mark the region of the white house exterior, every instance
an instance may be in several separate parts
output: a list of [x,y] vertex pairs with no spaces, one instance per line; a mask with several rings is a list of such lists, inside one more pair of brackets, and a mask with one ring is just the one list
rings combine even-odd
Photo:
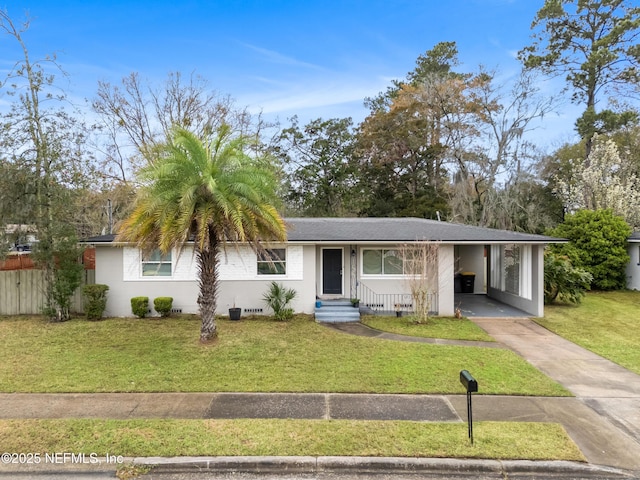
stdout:
[[[220,258],[220,284],[217,313],[224,314],[233,306],[242,308],[243,314],[268,313],[262,297],[271,281],[277,281],[299,292],[292,306],[298,312],[313,313],[318,299],[361,298],[361,307],[391,311],[395,306],[411,310],[411,298],[408,281],[398,251],[403,246],[424,242],[434,242],[438,248],[435,280],[433,287],[433,311],[442,316],[453,315],[456,307],[454,296],[459,287],[455,276],[461,272],[475,272],[473,293],[486,295],[535,316],[543,316],[543,252],[545,244],[559,240],[550,237],[468,226],[415,218],[293,218],[285,220],[289,226],[287,243],[267,245],[275,260],[269,261],[254,253],[248,246],[229,246]],[[197,313],[198,282],[193,247],[186,247],[179,256],[176,251],[162,258],[158,253],[145,258],[134,245],[115,243],[112,234],[87,240],[96,247],[96,283],[109,285],[106,316],[131,316],[130,298],[136,296],[160,297],[172,296],[174,309],[186,313]]]
[[633,290],[640,290],[640,232],[634,232],[627,242],[627,249],[630,259],[626,269],[627,281],[627,288]]

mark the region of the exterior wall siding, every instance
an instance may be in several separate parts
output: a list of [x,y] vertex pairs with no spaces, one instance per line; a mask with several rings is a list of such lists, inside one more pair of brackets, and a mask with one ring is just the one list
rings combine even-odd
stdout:
[[[363,285],[376,293],[406,295],[410,302],[410,286],[403,276],[368,276],[362,274],[362,248],[393,248],[388,245],[357,246],[348,244],[326,245],[303,245],[287,244],[286,275],[257,275],[256,255],[247,247],[229,247],[226,253],[221,253],[220,264],[221,281],[219,291],[217,313],[226,315],[228,308],[235,306],[243,309],[243,314],[254,313],[270,314],[262,298],[272,280],[282,283],[287,287],[296,289],[298,296],[292,304],[296,312],[314,313],[316,296],[322,296],[322,248],[341,248],[343,252],[343,297],[359,296]],[[134,296],[148,296],[150,301],[159,296],[170,296],[174,298],[174,308],[186,313],[198,313],[198,287],[195,260],[192,250],[186,248],[178,259],[173,255],[172,277],[141,277],[140,253],[134,248],[102,245],[97,248],[96,263],[96,282],[110,285],[106,316],[131,316],[130,298]],[[488,283],[488,275],[485,271],[484,245],[455,247],[447,244],[439,246],[438,277],[438,315],[451,316],[455,312],[454,289],[454,274],[461,269],[476,272],[475,292],[480,293],[484,291],[484,279]],[[515,295],[487,286],[487,295],[537,316],[543,315],[543,245],[529,245],[532,254],[526,256],[530,299]]]
[[631,290],[640,290],[640,242],[636,243],[627,243],[627,250],[630,260],[626,268],[627,284],[627,288]]
[[475,273],[474,289],[474,293],[485,293],[487,284],[484,252],[484,245],[461,245],[456,248],[457,254],[455,259],[456,269],[455,273],[466,272],[471,272]]
[[[454,312],[454,245],[439,245],[438,251],[437,312],[439,316],[452,316]],[[393,300],[403,305],[412,303],[411,289],[408,279],[401,275],[390,275],[386,277],[382,275],[364,275],[360,264],[358,264],[358,282],[367,289],[376,294],[386,294],[392,296]],[[392,249],[394,246],[386,245],[369,245],[358,248],[357,260],[361,264],[362,258],[362,249]],[[393,310],[394,305],[384,305],[383,310]],[[360,291],[364,291],[361,286]]]
[[[131,247],[117,247],[106,245],[97,247],[96,262],[96,281],[110,286],[105,316],[131,316],[130,299],[135,296],[148,296],[151,304],[154,298],[161,296],[174,297],[173,308],[184,313],[199,313],[197,299],[199,291],[196,262],[192,248],[187,248],[178,256],[174,251],[172,257],[172,277],[142,277],[140,264],[141,260],[139,249]],[[252,310],[256,313],[269,313],[262,298],[272,280],[279,282],[298,291],[298,297],[293,304],[294,311],[313,313],[315,298],[315,287],[312,276],[308,281],[303,279],[306,268],[314,275],[315,246],[287,245],[287,275],[257,275],[256,255],[247,247],[230,247],[220,258],[220,282],[217,313],[225,315],[234,304],[244,310]]]
[[455,258],[453,245],[441,245],[439,248],[439,257],[438,266],[439,272],[438,279],[439,279],[438,302],[439,308],[437,313],[441,316],[453,316],[455,312],[454,287],[454,280]]
[[527,265],[524,266],[529,273],[528,277],[531,281],[530,287],[531,295],[530,299],[500,290],[489,285],[487,293],[489,297],[494,298],[501,302],[524,311],[534,316],[543,316],[544,312],[544,245],[531,245],[531,253],[528,257]]

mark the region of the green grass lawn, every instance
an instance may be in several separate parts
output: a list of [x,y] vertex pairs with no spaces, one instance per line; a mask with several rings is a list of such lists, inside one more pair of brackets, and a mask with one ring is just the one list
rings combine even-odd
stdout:
[[298,420],[127,420],[75,420],[0,420],[0,443],[5,451],[44,453],[51,452],[98,453],[101,457],[106,454],[126,456],[237,456],[242,455],[283,456],[377,456],[477,458],[585,461],[583,456],[561,426],[556,424],[534,423],[479,422],[474,425],[474,446],[467,439],[467,425],[463,423],[430,423],[399,421]]
[[545,318],[535,320],[550,330],[567,339],[619,364],[640,375],[640,291],[617,291],[615,292],[589,292],[580,305],[550,305],[545,307]]
[[293,392],[464,393],[459,381],[459,371],[466,368],[478,379],[481,394],[546,395],[570,395],[567,391],[509,350],[409,343],[352,336],[318,325],[307,316],[298,316],[291,322],[276,322],[264,317],[248,318],[238,322],[219,321],[219,339],[211,346],[198,343],[200,322],[197,318],[139,319],[109,319],[95,323],[80,319],[62,323],[48,323],[41,318],[27,317],[0,317],[0,392],[193,392],[202,391],[235,392]]
[[397,334],[419,337],[476,341],[494,341],[494,339],[472,322],[467,319],[458,319],[450,317],[432,317],[426,324],[416,324],[411,316],[404,316],[399,318],[394,316],[387,316],[365,315],[361,320],[364,324],[376,329]]

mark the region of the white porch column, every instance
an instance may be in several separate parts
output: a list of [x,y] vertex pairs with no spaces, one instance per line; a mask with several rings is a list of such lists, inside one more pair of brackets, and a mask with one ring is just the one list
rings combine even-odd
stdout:
[[439,316],[453,316],[455,308],[454,301],[454,249],[453,245],[440,245],[438,253],[438,304],[439,308],[438,312]]
[[531,263],[532,296],[533,308],[531,312],[527,312],[539,317],[544,317],[544,253],[545,245],[532,245]]

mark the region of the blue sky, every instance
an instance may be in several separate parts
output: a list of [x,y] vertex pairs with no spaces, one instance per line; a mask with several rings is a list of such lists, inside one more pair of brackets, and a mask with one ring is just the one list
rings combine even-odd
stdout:
[[[236,1],[175,0],[133,1],[10,0],[5,6],[14,21],[22,20],[26,10],[32,18],[31,27],[24,37],[34,57],[56,52],[59,62],[69,75],[69,84],[62,84],[73,99],[93,98],[99,80],[115,83],[133,71],[155,83],[160,83],[170,71],[194,72],[207,79],[213,89],[232,96],[239,105],[283,121],[296,113],[303,122],[318,117],[328,118],[351,116],[358,123],[367,114],[362,100],[386,89],[392,79],[404,77],[414,66],[417,57],[440,41],[457,41],[463,70],[475,70],[479,64],[498,69],[506,81],[520,70],[514,53],[530,42],[530,24],[544,0],[410,0]],[[572,107],[568,106],[565,115],[548,119],[541,128],[546,140],[552,142],[571,134],[573,126]],[[7,36],[0,38],[0,68],[4,69],[15,61],[18,51]]]

